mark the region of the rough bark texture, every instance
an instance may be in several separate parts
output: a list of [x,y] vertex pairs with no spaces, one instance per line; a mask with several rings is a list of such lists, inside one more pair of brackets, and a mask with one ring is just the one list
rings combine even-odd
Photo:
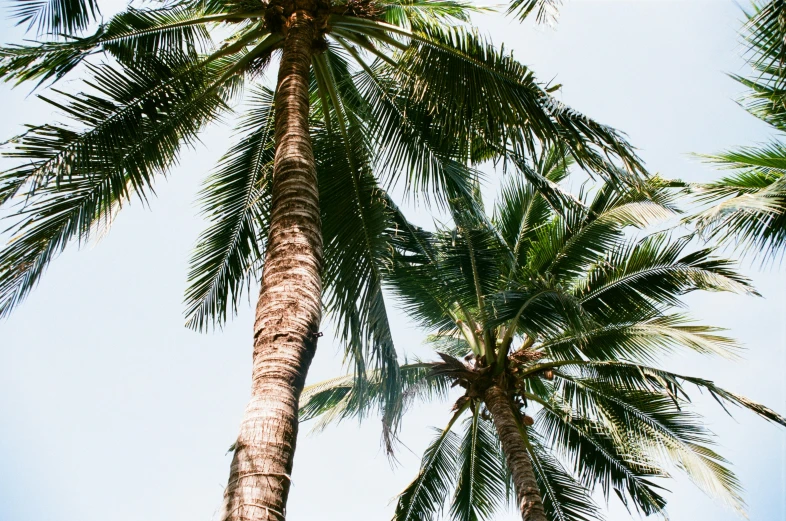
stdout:
[[490,412],[500,440],[507,463],[512,475],[514,487],[516,491],[520,511],[523,521],[547,521],[542,501],[529,455],[517,421],[505,392],[497,386],[492,386],[485,393],[485,404]]
[[308,117],[309,108],[308,83],[312,49],[316,33],[313,18],[303,11],[296,11],[288,17],[275,99],[275,130],[276,148],[272,188],[272,214],[261,291],[255,312],[252,397],[243,417],[225,494],[223,521],[258,520],[284,520],[298,427],[298,402],[315,349],[321,310],[321,274],[322,248],[316,168],[309,134]]

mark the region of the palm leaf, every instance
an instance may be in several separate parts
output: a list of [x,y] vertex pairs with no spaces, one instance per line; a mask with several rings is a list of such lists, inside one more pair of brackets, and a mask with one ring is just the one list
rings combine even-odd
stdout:
[[[461,27],[436,28],[431,27],[410,31],[385,23],[338,16],[332,16],[331,23],[341,31],[353,32],[377,39],[388,32],[411,41],[401,55],[395,57],[396,66],[394,77],[408,98],[426,103],[435,125],[459,147],[472,141],[468,139],[454,139],[470,132],[482,136],[486,143],[504,149],[510,145],[526,150],[536,156],[535,142],[556,143],[564,145],[579,164],[600,175],[636,184],[635,176],[643,172],[640,161],[626,140],[614,130],[596,122],[556,100],[538,84],[531,71],[475,34]],[[606,156],[615,158],[625,167],[626,172],[611,169]]]
[[387,23],[407,29],[432,25],[447,24],[458,22],[469,22],[471,14],[486,11],[487,9],[462,0],[395,0],[381,2],[383,13],[379,17]]
[[659,232],[640,241],[617,247],[591,269],[584,280],[577,283],[576,292],[582,302],[582,307],[595,316],[620,317],[622,313],[654,313],[667,306],[681,306],[680,297],[689,292],[698,290],[713,291],[727,291],[744,294],[757,295],[749,280],[736,272],[733,262],[714,256],[711,247],[682,255],[689,239],[671,240],[667,234]]
[[73,33],[83,29],[100,14],[96,0],[14,0],[14,4],[11,9],[12,17],[17,19],[17,24],[28,24],[28,30],[34,28],[40,33],[60,34],[65,33]]
[[390,261],[390,235],[391,221],[384,192],[378,187],[372,171],[370,146],[364,132],[363,119],[365,107],[355,87],[346,59],[339,48],[330,48],[315,58],[315,78],[321,92],[322,110],[326,122],[333,120],[335,129],[327,128],[314,134],[314,147],[320,190],[325,263],[331,269],[324,274],[327,293],[326,307],[338,322],[347,358],[353,361],[358,382],[355,398],[362,399],[362,387],[366,365],[372,365],[380,374],[387,390],[384,408],[385,441],[389,449],[400,417],[400,378],[398,360],[390,329],[382,286],[382,270]]
[[[112,17],[107,23],[100,26],[94,34],[81,37],[72,36],[64,41],[43,42],[36,45],[11,45],[0,49],[0,78],[18,83],[39,79],[39,84],[51,79],[55,81],[64,76],[92,54],[105,51],[126,63],[150,55],[180,53],[205,52],[210,48],[210,37],[204,24],[220,21],[225,18],[219,15],[208,16],[205,12],[191,7],[175,7],[170,9],[129,9]],[[238,48],[228,50],[237,53]]]
[[735,169],[739,172],[710,184],[693,186],[692,191],[702,203],[709,203],[713,205],[693,217],[698,231],[707,237],[734,244],[745,254],[757,249],[765,259],[781,255],[786,245],[786,181],[783,176],[786,171],[786,148],[778,142],[759,148],[746,148],[706,158],[711,162],[722,167]]
[[493,425],[481,419],[477,409],[472,416],[465,421],[466,429],[460,448],[458,464],[459,468],[459,477],[451,507],[452,518],[457,521],[475,521],[491,518],[506,496],[506,476],[504,459]]
[[440,431],[426,450],[423,457],[418,475],[399,495],[393,519],[395,521],[425,521],[432,520],[441,509],[452,485],[455,481],[458,468],[457,459],[459,452],[459,443],[458,436],[450,430],[456,419],[465,411],[461,409],[455,413],[445,429]]
[[193,253],[189,275],[189,287],[186,293],[187,325],[201,330],[210,323],[220,326],[226,319],[229,308],[236,312],[238,300],[259,272],[262,246],[267,235],[267,214],[270,197],[270,186],[275,148],[273,138],[274,92],[260,87],[251,97],[248,111],[239,126],[240,139],[223,157],[216,172],[207,180],[200,194],[204,212],[211,224],[200,237]]
[[529,442],[528,451],[541,495],[545,512],[550,521],[586,521],[602,519],[601,513],[592,498],[588,489],[576,480],[550,452],[534,429],[529,429],[527,436]]
[[688,475],[697,486],[713,497],[720,499],[740,512],[744,511],[740,482],[727,466],[728,462],[710,448],[711,436],[697,415],[684,410],[671,396],[651,391],[632,391],[617,388],[595,380],[572,378],[560,372],[559,384],[572,407],[576,407],[580,416],[602,418],[606,426],[612,428],[616,438],[632,445],[633,449],[651,461],[661,460],[668,464],[673,462]]
[[786,419],[775,411],[739,395],[730,392],[717,386],[711,381],[700,378],[680,375],[659,369],[638,364],[617,361],[601,362],[591,362],[578,361],[559,365],[561,371],[572,368],[578,369],[582,377],[603,382],[612,385],[616,388],[637,391],[659,391],[675,400],[690,399],[683,383],[691,383],[701,390],[705,390],[712,395],[725,410],[725,403],[745,408],[770,421],[786,426]]
[[389,68],[379,65],[373,68],[368,66],[358,76],[356,80],[363,97],[370,104],[369,133],[379,150],[374,162],[380,166],[378,175],[385,179],[387,184],[392,184],[395,179],[403,178],[406,193],[428,197],[434,194],[442,205],[452,198],[471,200],[474,186],[481,175],[461,161],[463,155],[449,133],[438,127],[426,105],[412,100],[401,89]]
[[562,0],[512,0],[508,9],[508,14],[513,14],[521,20],[523,20],[532,14],[535,14],[538,23],[552,24],[556,22],[559,10],[562,5]]
[[[353,373],[307,386],[301,395],[300,406],[301,422],[321,417],[315,429],[319,430],[334,422],[340,422],[349,418],[359,418],[375,409],[383,409],[387,398],[386,382],[380,370],[368,370],[361,390],[358,386],[358,379]],[[426,401],[446,398],[450,385],[448,378],[432,373],[433,363],[416,362],[401,365],[399,382],[400,387],[398,394],[401,398],[401,409],[405,410],[416,400]]]
[[[665,202],[651,196],[649,191],[640,190],[619,192],[613,185],[606,183],[597,192],[594,198],[585,205],[573,205],[567,208],[547,226],[538,229],[526,252],[528,257],[528,269],[534,272],[546,273],[561,279],[579,278],[608,251],[617,248],[624,236],[624,230],[628,227],[643,228],[674,216],[673,210]],[[584,194],[580,194],[580,201],[586,201]]]
[[[51,259],[61,251],[73,237],[84,243],[99,226],[108,226],[117,210],[134,195],[145,201],[152,188],[154,175],[167,171],[183,145],[194,142],[197,131],[216,118],[238,86],[235,79],[225,73],[237,65],[218,60],[206,66],[195,65],[192,61],[171,58],[166,61],[150,62],[145,70],[117,69],[108,66],[94,67],[91,85],[99,94],[62,94],[64,102],[50,102],[62,110],[76,123],[86,128],[79,129],[51,124],[33,128],[12,142],[15,148],[6,155],[27,161],[0,176],[0,201],[5,202],[21,191],[25,197],[18,203],[17,216],[21,217],[13,226],[12,240],[0,253],[0,265],[5,276],[0,280],[0,316],[6,315],[34,287]],[[160,77],[171,78],[162,85]]]
[[658,492],[659,487],[649,479],[664,476],[664,471],[651,462],[642,463],[640,454],[631,453],[632,449],[606,433],[604,426],[578,414],[571,415],[569,406],[554,402],[541,402],[543,408],[538,414],[536,422],[536,430],[543,433],[545,443],[568,462],[576,474],[581,484],[591,490],[599,485],[607,499],[613,489],[624,503],[631,501],[635,507],[647,515],[661,511],[665,507],[666,501]]
[[650,363],[680,348],[686,348],[702,354],[715,354],[733,359],[737,357],[740,347],[734,340],[719,334],[723,329],[693,323],[685,316],[680,314],[658,315],[652,318],[639,319],[642,313],[639,309],[626,314],[632,315],[636,319],[628,321],[605,321],[586,328],[575,330],[568,329],[561,334],[546,338],[538,347],[553,360],[573,360],[585,357],[592,361],[636,360]]
[[[736,169],[737,173],[713,183],[691,187],[700,201],[714,204],[693,217],[697,230],[708,238],[732,244],[744,253],[758,252],[763,260],[773,260],[782,255],[786,244],[786,197],[784,176],[786,161],[784,146],[778,141],[756,147],[743,147],[714,156],[705,156],[706,160],[723,168]],[[743,38],[749,51],[748,60],[753,69],[753,76],[749,78],[736,75],[731,76],[749,89],[741,101],[747,111],[781,132],[786,130],[786,76],[784,62],[786,51],[784,40],[786,33],[786,8],[781,0],[754,2],[752,12],[746,13],[747,21],[742,31]]]

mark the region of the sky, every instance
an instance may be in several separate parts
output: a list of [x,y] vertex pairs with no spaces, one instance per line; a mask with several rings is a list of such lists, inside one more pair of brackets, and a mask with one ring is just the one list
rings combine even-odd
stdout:
[[[203,335],[184,328],[182,301],[190,252],[203,226],[195,200],[201,182],[230,142],[231,126],[218,124],[203,135],[203,144],[184,154],[167,179],[160,179],[150,209],[134,202],[122,211],[109,234],[99,242],[68,250],[55,261],[31,296],[0,327],[0,520],[27,521],[207,521],[216,518],[231,458],[226,449],[233,443],[250,388],[252,305],[246,305],[222,331]],[[478,17],[477,24],[545,80],[563,84],[559,98],[584,113],[626,132],[652,172],[689,181],[708,181],[719,174],[690,156],[768,140],[768,130],[734,103],[742,89],[725,74],[746,72],[736,34],[742,15],[732,1],[618,1],[566,0],[556,28],[521,25],[500,15]],[[349,422],[313,435],[307,423],[301,429],[287,514],[290,520],[331,519],[358,521],[389,519],[395,504],[390,500],[416,475],[422,451],[432,437],[431,427],[446,424],[448,403],[419,407],[405,419],[398,465],[391,467],[379,445],[380,421]],[[724,327],[747,348],[741,363],[684,355],[665,361],[669,368],[704,377],[786,414],[785,353],[786,269],[763,269],[747,261],[742,268],[762,294],[762,298],[714,294],[689,297],[690,313],[702,322]],[[730,418],[706,396],[694,400],[744,486],[751,520],[786,521],[786,433],[740,409]],[[668,482],[669,520],[729,521],[741,518],[681,478]],[[19,133],[24,123],[44,123],[56,116],[27,90],[0,85],[0,140]],[[326,324],[308,380],[313,383],[341,373],[341,347]],[[423,335],[397,310],[391,316],[397,348],[408,355],[423,353]],[[0,26],[3,42],[18,42],[23,35],[8,21],[6,0]],[[608,519],[619,521],[630,517],[614,497],[610,500]],[[430,218],[423,209],[411,209],[413,218],[426,224]],[[496,190],[499,175],[489,171],[487,192]],[[11,166],[10,160],[0,159],[0,171]],[[499,520],[517,519],[515,513],[504,513]]]

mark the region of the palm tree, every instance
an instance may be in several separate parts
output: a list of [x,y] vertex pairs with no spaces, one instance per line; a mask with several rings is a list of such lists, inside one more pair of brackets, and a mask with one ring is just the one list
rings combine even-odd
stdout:
[[[694,217],[698,231],[707,237],[733,242],[745,252],[756,251],[765,259],[772,259],[782,256],[786,245],[786,147],[780,140],[773,140],[768,144],[741,148],[705,158],[709,162],[734,173],[710,184],[693,186],[692,191],[697,194],[700,202],[713,205]],[[775,132],[782,133],[786,131],[786,69],[783,64],[786,57],[786,4],[781,0],[772,0],[765,3],[754,4],[754,11],[747,13],[747,21],[743,30],[744,39],[749,49],[749,62],[755,72],[752,78],[732,76],[750,91],[742,101],[745,108],[752,115],[768,124]]]
[[[10,141],[9,156],[21,162],[0,176],[0,200],[17,219],[7,246],[0,253],[0,316],[6,315],[32,290],[50,262],[70,241],[84,242],[109,225],[118,210],[136,196],[145,204],[157,176],[164,175],[205,126],[226,115],[246,83],[253,86],[239,130],[240,136],[206,184],[201,196],[211,225],[199,240],[193,260],[186,300],[189,326],[199,329],[222,324],[251,281],[262,280],[254,327],[253,390],[234,450],[223,520],[284,516],[296,439],[298,402],[319,335],[324,281],[326,305],[336,316],[361,380],[366,364],[385,374],[390,402],[397,400],[398,365],[385,313],[380,274],[395,228],[381,183],[401,179],[412,193],[435,194],[438,200],[470,197],[476,173],[472,165],[494,158],[506,161],[556,201],[562,195],[547,182],[523,168],[522,156],[542,143],[560,143],[583,165],[606,176],[610,160],[621,166],[610,177],[633,184],[644,171],[628,143],[620,135],[556,101],[531,71],[462,25],[473,7],[458,0],[274,0],[258,3],[215,0],[174,0],[151,7],[128,9],[87,32],[99,9],[95,0],[53,0],[44,2],[20,2],[16,15],[46,37],[39,44],[6,46],[0,50],[0,76],[7,81],[50,83],[79,70],[88,76],[84,92],[70,93],[54,89],[43,99],[66,114],[67,122],[34,126]],[[273,90],[264,88],[260,79],[278,54],[278,73]],[[94,54],[109,61],[90,61]]]
[[[432,520],[454,487],[450,512],[455,520],[489,519],[512,490],[523,521],[585,520],[600,517],[590,495],[598,486],[647,514],[661,511],[666,503],[652,478],[667,477],[669,468],[681,468],[704,490],[741,509],[740,485],[722,457],[711,449],[711,436],[695,413],[688,410],[688,383],[706,391],[719,401],[742,406],[785,426],[786,420],[771,410],[725,390],[704,379],[672,373],[656,366],[656,359],[677,349],[732,356],[737,345],[714,328],[692,323],[686,315],[672,312],[686,293],[699,290],[756,294],[746,279],[733,271],[731,262],[715,257],[709,248],[686,253],[688,242],[659,232],[635,241],[625,228],[640,228],[674,214],[673,202],[657,178],[639,192],[620,192],[603,185],[592,198],[583,192],[576,203],[557,214],[532,185],[513,178],[504,188],[492,220],[479,219],[457,208],[453,215],[455,227],[431,233],[419,229],[401,235],[388,282],[410,316],[433,334],[428,339],[439,355],[438,361],[420,361],[402,366],[401,409],[417,399],[446,398],[451,387],[465,389],[446,428],[440,430],[424,454],[419,475],[398,497],[395,521]],[[320,425],[360,414],[372,406],[387,407],[377,397],[382,381],[371,377],[371,391],[357,397],[354,377],[350,375],[305,388],[301,420],[323,416]],[[555,184],[567,174],[567,158],[552,149],[530,166]],[[462,439],[452,429],[463,415],[467,417]]]

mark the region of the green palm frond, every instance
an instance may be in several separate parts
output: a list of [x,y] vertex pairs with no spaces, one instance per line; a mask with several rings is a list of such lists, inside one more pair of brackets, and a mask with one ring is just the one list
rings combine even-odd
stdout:
[[509,331],[519,331],[532,338],[544,335],[549,336],[554,335],[563,330],[573,328],[582,329],[588,318],[581,307],[580,302],[569,293],[545,280],[533,280],[531,284],[520,289],[514,289],[494,294],[488,298],[489,305],[493,310],[493,318],[489,325],[509,324]]
[[575,471],[579,481],[583,486],[591,490],[600,485],[607,500],[612,490],[626,505],[631,501],[636,508],[647,515],[662,511],[667,503],[658,491],[660,487],[649,480],[653,478],[665,476],[665,471],[650,461],[643,461],[640,454],[633,453],[633,447],[628,447],[618,439],[608,435],[606,426],[581,415],[572,415],[568,404],[541,402],[542,408],[537,417],[536,424],[538,432],[542,433],[545,442],[556,454],[565,459]]
[[458,436],[450,430],[456,420],[465,411],[461,409],[455,413],[445,429],[440,431],[424,453],[418,475],[399,495],[394,515],[392,521],[431,521],[440,512],[451,487],[455,481],[458,470],[458,463],[457,459],[460,448],[460,442]]
[[730,75],[749,90],[740,101],[748,112],[781,131],[786,130],[786,48],[784,41],[786,34],[786,24],[784,14],[786,7],[781,0],[757,0],[752,3],[752,10],[746,13],[747,20],[741,31],[743,42],[748,49],[747,58],[753,73],[750,77]]
[[17,19],[17,24],[28,24],[28,29],[35,29],[40,33],[58,34],[73,33],[87,27],[100,13],[97,0],[14,0],[11,10],[12,17]]
[[553,24],[557,19],[560,7],[562,6],[563,0],[512,0],[508,9],[508,14],[513,14],[522,20],[535,13],[537,23]]
[[740,348],[735,341],[719,334],[723,329],[693,323],[687,316],[680,314],[657,315],[653,318],[643,318],[641,311],[635,311],[628,313],[633,319],[629,321],[616,321],[599,323],[580,330],[566,330],[560,334],[544,340],[539,346],[552,360],[573,360],[585,357],[591,360],[633,360],[651,363],[668,353],[674,352],[679,348],[686,348],[702,354],[715,354],[728,358],[737,358]]
[[378,185],[373,170],[371,149],[362,120],[366,106],[354,85],[346,54],[336,45],[314,58],[315,81],[318,86],[320,103],[327,127],[315,133],[313,138],[320,192],[325,265],[331,268],[325,273],[326,307],[338,324],[347,358],[353,363],[358,380],[354,398],[362,400],[366,368],[369,364],[378,372],[385,387],[384,432],[388,450],[400,418],[400,383],[399,364],[390,328],[382,285],[382,271],[390,262],[389,231],[392,226],[386,195]]
[[470,200],[473,187],[481,175],[460,160],[462,155],[455,138],[437,126],[426,104],[411,99],[395,79],[390,68],[381,64],[376,66],[366,66],[356,79],[363,96],[370,106],[369,131],[379,150],[375,161],[380,167],[379,175],[389,184],[395,179],[402,179],[406,192],[426,197],[427,203],[434,194],[443,205],[450,199],[458,197]]
[[248,110],[238,128],[240,139],[223,157],[216,172],[208,178],[200,193],[204,212],[211,224],[200,237],[193,253],[189,275],[189,286],[185,296],[187,325],[201,330],[210,324],[219,325],[226,321],[228,310],[236,311],[239,299],[255,278],[262,256],[262,247],[267,234],[268,207],[270,200],[270,186],[274,155],[274,118],[273,91],[261,87],[250,97]]
[[381,17],[385,22],[409,30],[420,27],[459,22],[468,22],[471,14],[490,10],[463,0],[394,0],[381,2],[383,13]]
[[[735,170],[740,172],[734,175],[699,187],[708,190],[704,200],[709,201],[725,196],[752,193],[769,186],[783,176],[786,172],[786,145],[776,141],[760,147],[744,147],[719,155],[710,155],[702,156],[707,162],[725,170]],[[718,190],[718,193],[714,193],[713,189]]]
[[[723,169],[733,169],[736,173],[712,183],[689,187],[700,202],[711,205],[690,218],[699,232],[707,238],[731,244],[745,254],[756,252],[764,261],[781,258],[786,247],[786,147],[777,141],[754,147],[742,147],[712,156],[702,156],[706,161]],[[786,33],[786,4],[781,0],[755,1],[741,34],[749,50],[748,61],[754,72],[750,78],[734,75],[733,77],[749,90],[740,102],[749,113],[767,123],[780,132],[786,131],[786,48],[784,40]]]
[[[470,132],[482,137],[486,148],[522,150],[536,156],[536,142],[543,144],[562,144],[580,165],[604,178],[636,184],[638,175],[645,173],[640,161],[624,137],[616,131],[591,119],[556,100],[539,84],[530,70],[465,27],[432,26],[409,30],[389,24],[334,15],[330,21],[339,36],[351,40],[389,64],[393,64],[393,78],[407,98],[425,104],[433,125],[439,128],[451,146],[465,149],[473,140],[464,138]],[[403,51],[391,58],[368,43],[368,37]],[[614,169],[607,158],[614,158],[625,170]]]
[[[367,370],[362,390],[358,388],[358,378],[353,373],[307,386],[302,393],[300,411],[302,422],[321,417],[320,422],[315,428],[319,430],[334,422],[339,422],[345,419],[361,417],[374,409],[380,410],[384,413],[387,397],[386,383],[380,370]],[[449,388],[448,379],[432,373],[433,363],[415,363],[400,366],[399,390],[397,394],[401,400],[400,409],[405,410],[415,400],[427,401],[446,398]]]
[[540,86],[531,71],[504,52],[495,48],[479,36],[461,27],[449,28],[433,28],[401,35],[410,37],[411,45],[398,59],[399,67],[396,80],[415,97],[426,101],[434,114],[436,123],[450,135],[461,135],[462,129],[455,127],[454,115],[461,115],[460,121],[470,122],[486,141],[504,147],[508,144],[522,149],[534,156],[538,153],[533,145],[535,140],[563,145],[579,164],[603,176],[608,173],[608,163],[603,154],[617,158],[631,173],[643,171],[639,160],[628,143],[615,131],[590,119],[556,100]]
[[750,90],[737,101],[751,115],[763,121],[776,130],[782,132],[786,131],[786,86],[782,77],[783,71],[778,71],[779,77],[763,80],[761,75],[757,76],[752,79],[731,74],[731,77]]
[[769,408],[723,389],[706,379],[680,375],[656,368],[637,364],[619,361],[598,362],[590,361],[576,361],[571,363],[559,364],[560,371],[575,369],[581,377],[603,382],[619,389],[626,389],[634,391],[658,391],[676,400],[690,400],[684,384],[689,383],[701,390],[707,391],[725,409],[727,404],[738,406],[747,409],[768,420],[786,427],[786,418]]
[[665,307],[680,306],[682,295],[694,291],[725,291],[753,295],[758,295],[747,278],[736,272],[734,263],[715,256],[712,248],[705,248],[687,254],[683,253],[689,242],[687,238],[672,240],[667,233],[657,233],[636,242],[617,246],[594,265],[577,285],[575,290],[582,303],[582,307],[594,316],[619,317],[622,321],[625,314],[642,317],[654,314]]
[[526,434],[529,442],[528,453],[532,461],[536,479],[542,497],[545,512],[550,521],[586,521],[602,519],[602,515],[592,498],[589,490],[576,480],[550,452],[536,430],[530,428]]
[[517,269],[526,265],[526,253],[540,228],[546,226],[554,211],[559,211],[566,206],[579,203],[563,192],[557,184],[567,176],[573,160],[564,151],[554,147],[543,152],[531,166],[527,164],[517,166],[523,177],[510,175],[501,191],[493,219],[497,231],[511,251],[514,264],[511,269]]
[[[467,317],[457,304],[459,293],[450,283],[450,277],[446,276],[439,267],[441,261],[438,246],[444,242],[444,238],[413,226],[399,213],[395,218],[396,227],[395,242],[397,248],[394,252],[393,262],[387,278],[390,287],[399,300],[401,305],[413,319],[420,321],[424,326],[435,327],[447,335],[456,327],[456,321]],[[470,300],[476,295],[473,289]]]
[[786,160],[786,147],[779,143],[775,142],[760,148],[746,148],[707,158],[708,161],[721,167],[734,169],[739,172],[709,184],[692,186],[692,190],[700,202],[713,205],[693,217],[698,230],[707,237],[734,244],[745,254],[756,249],[765,258],[776,258],[782,254],[786,245]]
[[786,60],[786,21],[784,21],[784,13],[786,9],[782,0],[761,0],[753,3],[753,10],[747,13],[747,21],[742,30],[742,35],[749,48],[749,61],[768,83],[777,85],[785,80],[784,67]]
[[89,56],[104,51],[125,62],[163,53],[184,52],[207,52],[210,48],[210,36],[205,26],[209,22],[222,20],[221,16],[210,16],[202,11],[183,6],[169,9],[129,9],[112,17],[107,23],[100,26],[94,34],[80,37],[73,36],[63,41],[50,41],[32,45],[12,45],[0,48],[0,78],[18,83],[37,79],[40,84],[50,79],[59,80]]
[[477,521],[491,518],[500,505],[505,501],[507,488],[506,479],[506,467],[499,442],[493,427],[490,423],[481,419],[477,409],[472,416],[465,421],[465,432],[459,451],[459,476],[451,506],[451,517],[456,521]]
[[440,271],[442,278],[456,295],[455,302],[464,307],[482,310],[484,297],[495,290],[500,276],[500,264],[499,259],[501,250],[498,238],[489,228],[473,226],[469,229],[459,225],[457,229],[439,235],[438,240]]
[[0,201],[7,202],[17,194],[23,196],[17,206],[18,221],[12,226],[12,238],[0,254],[1,271],[10,275],[0,280],[0,316],[6,315],[34,287],[51,259],[61,251],[71,239],[88,240],[98,226],[109,226],[116,211],[134,195],[144,201],[151,192],[154,176],[167,171],[184,144],[192,143],[202,126],[216,119],[238,87],[236,79],[225,74],[235,66],[221,59],[203,66],[188,59],[171,57],[167,61],[149,62],[143,70],[113,68],[107,65],[92,68],[93,78],[90,85],[98,94],[61,94],[63,101],[46,100],[63,111],[82,128],[51,124],[35,127],[11,141],[13,148],[6,155],[25,161],[19,166],[0,174]]
[[[585,205],[575,205],[565,208],[561,214],[547,225],[539,228],[526,251],[528,259],[528,270],[560,278],[580,278],[605,253],[618,247],[624,237],[624,232],[627,227],[641,228],[666,220],[674,215],[673,210],[661,201],[652,198],[649,193],[641,191],[629,191],[617,192],[613,185],[607,183],[600,188],[593,199]],[[579,201],[588,200],[581,194]]]
[[425,343],[434,349],[434,351],[448,355],[457,358],[462,358],[472,352],[471,346],[461,335],[442,333],[444,334],[436,334],[427,336]]
[[569,404],[582,416],[603,421],[607,428],[611,428],[613,437],[624,440],[647,460],[661,461],[665,464],[674,464],[686,473],[697,486],[711,496],[719,499],[740,512],[745,511],[739,480],[728,467],[728,462],[711,448],[713,436],[706,429],[699,416],[684,409],[673,397],[650,391],[620,389],[601,381],[571,377],[559,372],[559,386]]

